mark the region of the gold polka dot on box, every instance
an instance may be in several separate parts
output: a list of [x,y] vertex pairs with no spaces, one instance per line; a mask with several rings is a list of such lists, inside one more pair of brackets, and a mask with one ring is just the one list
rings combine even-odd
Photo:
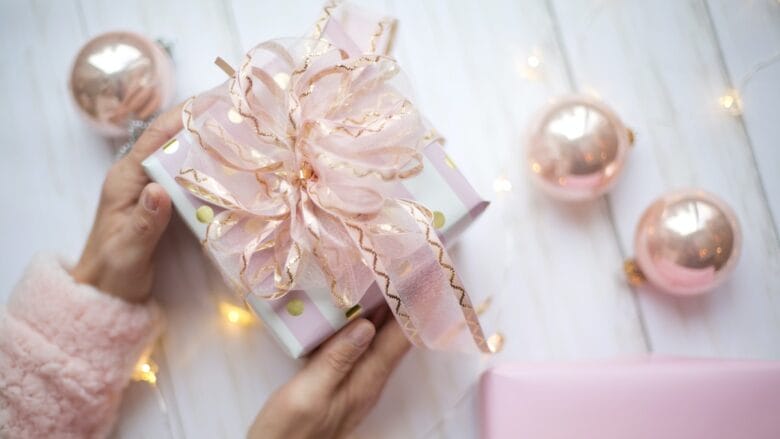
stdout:
[[304,311],[304,302],[300,299],[293,299],[288,301],[285,307],[288,313],[293,316],[300,316]]
[[195,215],[198,221],[205,224],[209,223],[213,220],[214,214],[213,209],[209,206],[203,205],[196,209]]
[[433,214],[433,225],[435,229],[440,229],[445,226],[446,220],[445,215],[440,211],[434,211]]

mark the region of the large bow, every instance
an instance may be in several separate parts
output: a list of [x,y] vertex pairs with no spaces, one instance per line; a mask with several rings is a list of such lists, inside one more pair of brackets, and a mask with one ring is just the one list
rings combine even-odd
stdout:
[[356,304],[374,280],[412,342],[438,348],[461,346],[473,339],[480,350],[488,351],[477,316],[447,254],[432,227],[432,213],[415,201],[395,198],[400,180],[417,175],[422,169],[422,149],[434,140],[430,127],[409,100],[399,90],[400,69],[394,59],[376,54],[353,56],[322,39],[298,39],[264,42],[250,51],[234,76],[220,87],[190,100],[183,109],[183,124],[200,148],[192,148],[176,180],[196,195],[224,209],[210,222],[204,243],[224,273],[242,290],[268,299],[278,299],[293,289],[328,288],[336,305],[345,308]]

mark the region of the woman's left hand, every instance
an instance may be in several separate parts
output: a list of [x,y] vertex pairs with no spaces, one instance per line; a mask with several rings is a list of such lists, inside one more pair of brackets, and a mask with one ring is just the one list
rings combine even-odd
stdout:
[[151,182],[141,167],[141,162],[177,133],[182,128],[181,115],[182,105],[178,105],[153,121],[126,156],[113,165],[109,171],[104,182],[94,224],[80,259],[71,273],[77,282],[90,284],[102,291],[129,301],[140,301],[148,298],[153,278],[153,255],[158,242],[171,217],[171,200],[161,186]]

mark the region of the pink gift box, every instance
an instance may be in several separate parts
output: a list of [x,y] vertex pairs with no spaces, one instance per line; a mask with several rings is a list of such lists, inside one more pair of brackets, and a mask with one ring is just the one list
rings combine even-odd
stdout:
[[685,359],[647,359],[604,362],[578,363],[505,364],[486,371],[481,380],[481,407],[482,437],[491,439],[506,438],[562,438],[637,439],[648,438],[725,439],[742,438],[761,439],[780,438],[780,362]]

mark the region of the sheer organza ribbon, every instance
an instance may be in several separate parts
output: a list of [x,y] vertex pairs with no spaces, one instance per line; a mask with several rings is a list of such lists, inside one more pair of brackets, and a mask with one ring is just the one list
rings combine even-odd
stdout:
[[354,56],[322,39],[271,40],[253,48],[233,77],[224,84],[187,102],[183,111],[183,124],[198,147],[192,148],[176,180],[194,194],[224,209],[214,217],[207,229],[204,244],[222,270],[243,292],[271,300],[278,299],[294,289],[328,289],[336,306],[347,308],[357,303],[374,280],[412,343],[439,349],[475,347],[482,351],[489,351],[472,304],[432,226],[432,211],[414,201],[393,197],[400,180],[417,175],[423,169],[422,149],[436,139],[429,125],[403,93],[400,71],[395,59],[375,54]]

